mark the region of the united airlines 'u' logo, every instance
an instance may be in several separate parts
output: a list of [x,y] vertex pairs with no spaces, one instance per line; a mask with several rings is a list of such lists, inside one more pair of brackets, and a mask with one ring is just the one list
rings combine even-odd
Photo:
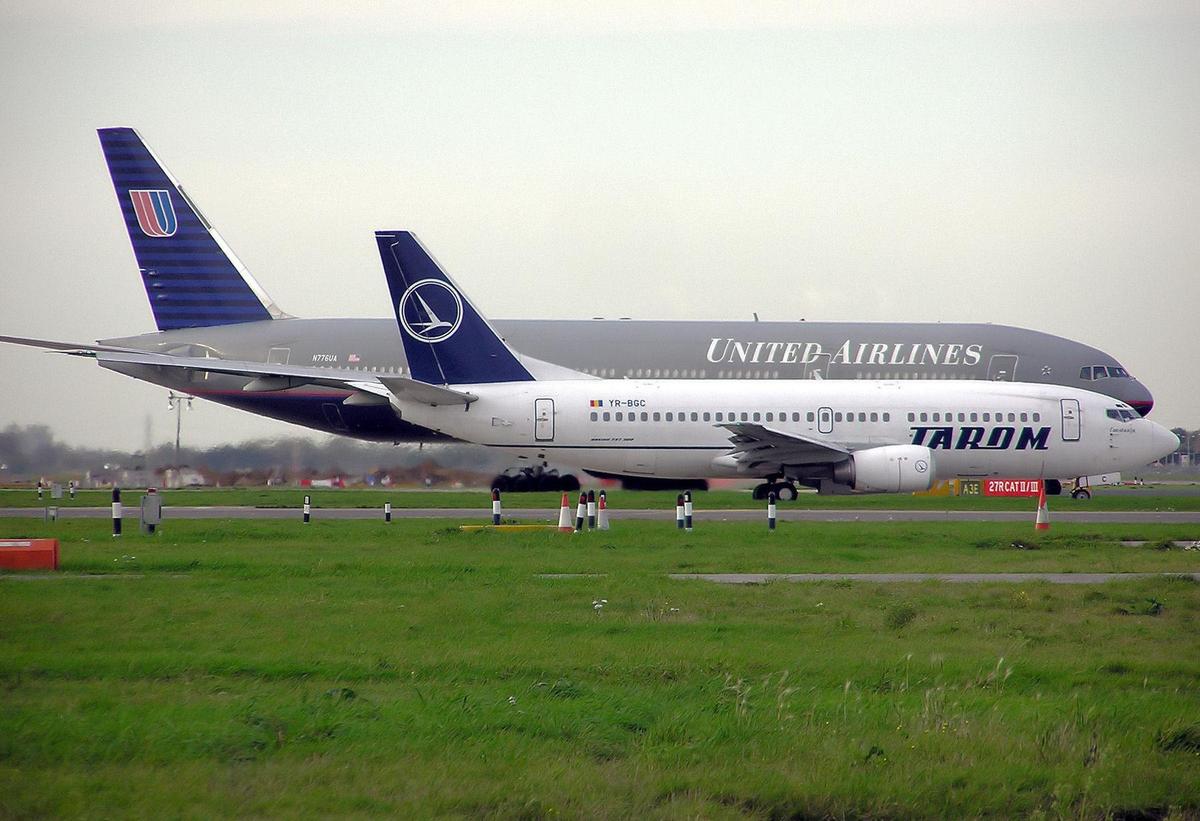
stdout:
[[423,342],[434,343],[443,341],[453,335],[460,327],[463,314],[463,305],[460,295],[448,283],[435,279],[424,279],[413,284],[405,290],[397,305],[397,315],[402,327],[413,338]]
[[177,220],[168,190],[130,190],[129,194],[135,211],[140,229],[147,237],[171,237],[177,230]]

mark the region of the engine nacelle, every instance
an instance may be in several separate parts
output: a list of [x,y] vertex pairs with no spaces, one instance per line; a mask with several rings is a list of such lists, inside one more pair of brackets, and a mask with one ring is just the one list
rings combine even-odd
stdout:
[[914,492],[927,490],[931,487],[935,477],[934,455],[928,447],[913,445],[893,445],[872,448],[855,452],[850,459],[834,466],[834,480],[862,492]]

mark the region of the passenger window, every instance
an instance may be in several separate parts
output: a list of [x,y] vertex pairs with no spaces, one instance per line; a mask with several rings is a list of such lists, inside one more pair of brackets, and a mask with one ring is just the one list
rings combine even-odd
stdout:
[[646,412],[641,412],[641,421],[648,421],[648,413]]
[[594,411],[590,413],[590,421],[594,421],[592,422],[598,421],[598,416],[597,412]]
[[[754,422],[758,422],[761,421],[761,412],[754,412],[752,417]],[[745,414],[743,414],[743,419],[745,419]]]
[[[660,412],[653,412],[653,421],[661,421],[661,416]],[[644,421],[646,417],[646,414],[645,413],[641,414]]]
[[859,412],[858,417],[859,422],[865,422],[867,418],[867,416],[865,412]]
[[1016,421],[1016,415],[1012,412],[1008,413],[1008,422],[1012,423]]
[[607,412],[604,412],[602,417],[603,421],[610,421],[611,417],[611,416],[610,412],[605,411]]
[[749,416],[747,412],[742,412],[741,415],[741,421],[745,422],[749,420]]
[[935,422],[940,422],[940,413],[936,412],[935,411],[932,415],[932,421]]
[[692,422],[698,421],[698,413],[696,412],[691,412],[690,417],[691,421],[694,421]]
[[841,422],[842,420],[842,413],[837,411],[834,415],[834,421],[837,422]]
[[765,421],[770,422],[774,421],[773,420],[773,416],[774,416],[773,412],[766,412],[766,416]]
[[806,415],[806,421],[811,422],[815,421],[815,416],[814,412],[809,411]]
[[921,413],[920,414],[920,420],[921,422],[925,422],[929,421],[928,418],[928,414],[924,412],[923,412]]
[[1041,417],[1039,412],[1035,412],[1032,414],[1032,418],[1035,423],[1041,421]]
[[958,416],[958,420],[960,423],[965,421],[965,414],[959,411]]
[[883,421],[886,422],[890,422],[890,413],[886,412],[883,415]]
[[1021,422],[1023,422],[1023,423],[1028,421],[1028,414],[1023,412],[1022,412],[1019,417]]
[[909,422],[914,422],[915,420],[915,414],[910,412],[909,414],[908,412],[907,418]]
[[715,415],[715,421],[720,422],[724,421],[723,420],[723,413],[721,412],[716,412]]
[[878,413],[873,411],[870,415],[870,421],[873,422],[877,422],[878,420]]
[[673,420],[673,416],[672,412],[666,412],[665,416],[665,420],[669,422]]
[[615,420],[618,421],[623,421],[623,413],[621,412],[616,412],[615,416]]
[[[707,422],[710,421],[710,413],[708,412],[703,412],[703,421]],[[695,414],[693,414],[693,421],[695,418]]]

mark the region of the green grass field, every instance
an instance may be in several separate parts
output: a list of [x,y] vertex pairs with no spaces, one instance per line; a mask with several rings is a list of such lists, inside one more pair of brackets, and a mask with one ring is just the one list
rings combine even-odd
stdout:
[[[819,583],[728,586],[666,578],[671,572],[930,571],[1199,571],[1200,553],[1163,547],[1168,540],[1195,538],[1195,525],[1060,525],[1039,534],[1028,524],[782,524],[775,534],[746,524],[714,523],[682,535],[668,522],[625,522],[606,534],[460,532],[448,521],[359,522],[169,521],[160,536],[110,538],[105,521],[0,520],[0,537],[52,534],[62,540],[64,569],[56,576],[0,577],[0,816],[477,816],[511,818],[594,817],[1200,817],[1200,584],[1175,577],[1084,586]],[[1149,540],[1145,548],[1120,547],[1126,537]]]
[[[164,492],[164,504],[176,506],[217,506],[300,507],[305,495],[310,495],[315,508],[353,508],[380,507],[389,500],[395,508],[477,508],[490,511],[490,492],[482,490],[356,489],[335,490],[269,489],[189,489]],[[781,508],[831,509],[1004,510],[1034,511],[1036,501],[1026,498],[923,496],[900,494],[831,496],[803,493],[795,502],[780,503]],[[1050,497],[1051,509],[1113,511],[1152,510],[1200,511],[1200,493],[1159,495],[1152,486],[1133,490],[1099,490],[1090,501],[1074,500],[1067,496]],[[765,506],[764,502],[752,500],[749,490],[719,490],[694,493],[697,510],[740,509]],[[662,491],[613,491],[608,494],[610,507],[673,509],[677,493]],[[557,510],[562,493],[505,493],[504,502],[507,507]],[[66,498],[53,502],[61,507],[105,507],[111,502],[111,490],[83,490],[74,501]],[[39,502],[34,490],[0,490],[0,507],[37,508],[49,502]],[[122,493],[123,504],[133,509],[140,505],[141,491],[129,490]],[[569,494],[574,504],[577,494]]]

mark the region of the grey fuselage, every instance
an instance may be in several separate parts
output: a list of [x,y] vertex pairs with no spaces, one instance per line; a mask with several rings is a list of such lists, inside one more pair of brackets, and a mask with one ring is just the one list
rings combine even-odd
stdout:
[[[1108,353],[1062,337],[1006,325],[958,323],[892,323],[771,321],[574,320],[494,320],[495,329],[520,353],[607,379],[887,379],[1000,380],[1062,385],[1099,392],[1126,402],[1144,415],[1153,407],[1151,394]],[[394,319],[287,319],[177,330],[107,340],[103,343],[163,353],[297,365],[361,369],[364,373],[409,374],[402,344]],[[279,391],[246,392],[249,378],[201,372],[185,379],[152,366],[105,365],[121,373],[219,403],[327,432],[369,440],[396,442],[446,441],[446,437],[399,419],[390,406],[342,404],[350,392],[311,385]]]

